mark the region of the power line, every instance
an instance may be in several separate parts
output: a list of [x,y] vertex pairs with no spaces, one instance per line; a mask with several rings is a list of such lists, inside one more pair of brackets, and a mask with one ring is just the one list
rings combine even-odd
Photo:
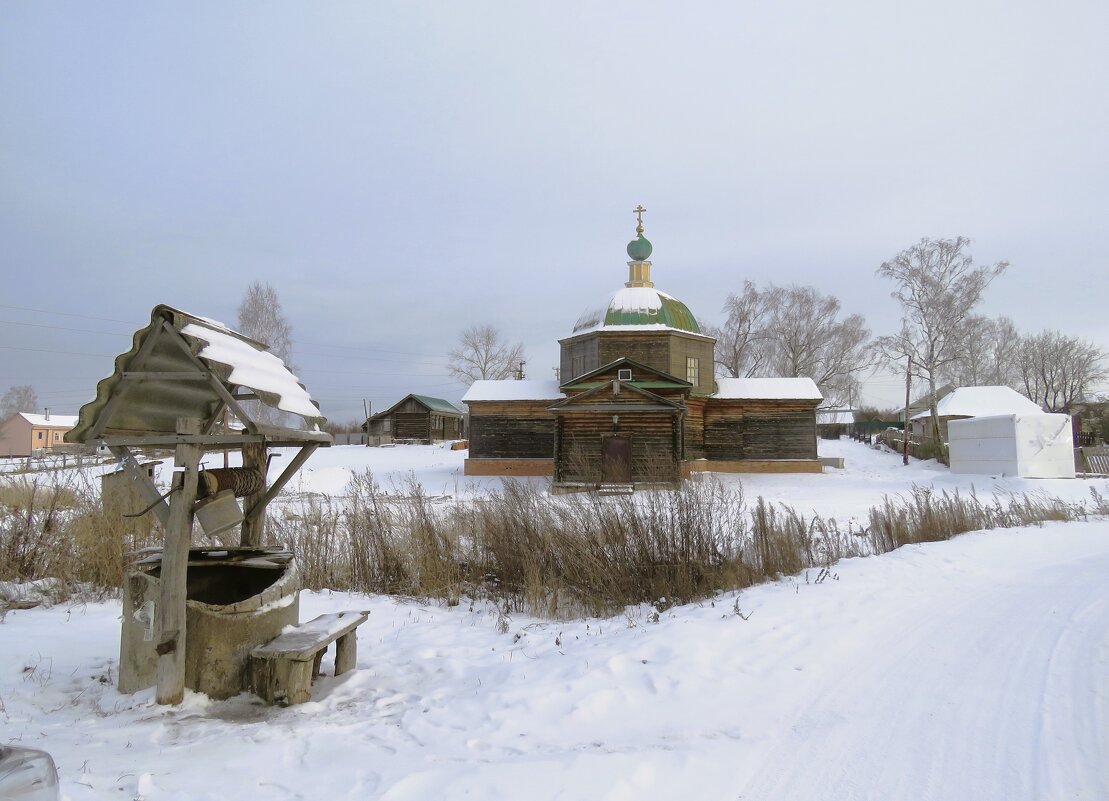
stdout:
[[39,313],[53,315],[79,318],[122,323],[129,325],[135,325],[134,321],[126,321],[113,318],[108,318],[49,310],[28,307],[0,304],[0,308],[34,312]]
[[91,356],[113,358],[119,354],[109,354],[66,351],[8,346],[0,346],[0,349],[44,353],[48,353],[66,355],[74,355]]
[[[425,352],[411,352],[346,345],[339,345],[301,341],[300,343],[294,341],[294,349],[298,344],[309,346],[369,353],[380,353],[390,355],[404,355],[446,360],[448,356],[441,354],[433,354]],[[4,304],[0,304],[0,308],[38,313],[42,314],[121,323],[131,326],[138,330],[146,325],[124,320],[50,310]],[[133,332],[107,332],[68,328],[43,324],[0,320],[0,322],[15,325],[22,325],[78,332],[117,335],[132,335]]]
[[113,332],[99,331],[84,329],[77,329],[36,323],[12,321],[8,320],[0,320],[0,324],[25,326],[48,329],[75,332],[99,334],[113,336],[132,336],[131,332]]

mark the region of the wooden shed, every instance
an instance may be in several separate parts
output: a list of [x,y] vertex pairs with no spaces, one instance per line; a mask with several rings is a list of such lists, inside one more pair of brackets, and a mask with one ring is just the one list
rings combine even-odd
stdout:
[[368,418],[363,427],[369,437],[369,444],[382,444],[386,442],[408,442],[428,444],[438,441],[464,438],[464,413],[447,400],[416,394],[410,394],[391,407]]
[[551,476],[554,470],[554,439],[555,417],[548,407],[565,398],[556,380],[479,380],[472,384],[462,400],[470,410],[469,437],[469,456],[465,463],[465,475]]
[[772,378],[719,378],[717,392],[707,399],[704,412],[704,448],[706,463],[692,465],[692,469],[725,472],[822,472],[817,452],[816,409],[823,397],[812,378]]

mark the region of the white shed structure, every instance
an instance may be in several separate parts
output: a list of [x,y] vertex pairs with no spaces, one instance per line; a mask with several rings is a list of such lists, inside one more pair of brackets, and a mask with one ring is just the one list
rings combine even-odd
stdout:
[[950,466],[951,472],[1042,478],[1074,478],[1075,472],[1071,420],[1068,415],[1037,412],[1032,414],[1011,414],[951,420],[948,425]]

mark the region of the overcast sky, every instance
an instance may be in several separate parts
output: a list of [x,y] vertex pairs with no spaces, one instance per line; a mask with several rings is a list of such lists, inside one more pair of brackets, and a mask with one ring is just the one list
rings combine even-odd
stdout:
[[[254,279],[272,283],[292,324],[297,372],[329,418],[359,418],[365,398],[379,411],[409,392],[461,398],[442,365],[461,328],[484,322],[525,343],[529,378],[552,378],[558,344],[584,309],[604,304],[627,277],[625,244],[634,234],[633,206],[644,204],[656,286],[684,300],[702,323],[720,323],[722,301],[745,281],[811,284],[865,317],[875,334],[892,333],[900,316],[875,268],[922,237],[971,236],[976,262],[1014,265],[989,291],[983,313],[1010,315],[1023,331],[1057,328],[1109,347],[1106,258],[1109,248],[1109,2],[526,3],[51,3],[8,0],[0,8],[0,389],[29,382],[58,413],[77,413],[157,303],[166,303],[234,325],[238,301]],[[867,384],[865,399],[893,406],[902,391],[898,378],[878,376]]]

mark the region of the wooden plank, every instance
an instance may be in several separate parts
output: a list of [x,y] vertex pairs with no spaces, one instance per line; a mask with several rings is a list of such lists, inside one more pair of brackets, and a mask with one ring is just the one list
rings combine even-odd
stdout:
[[251,663],[251,686],[254,692],[267,703],[289,705],[304,703],[310,700],[313,661],[277,660],[263,660],[253,659]]
[[163,526],[167,525],[170,513],[170,506],[162,497],[160,493],[147,474],[127,448],[118,446],[109,449],[119,459],[122,466],[132,481],[134,487],[144,499],[146,505],[154,504],[152,510]]
[[282,659],[298,661],[308,661],[315,658],[315,654],[337,639],[349,633],[366,620],[369,611],[347,611],[325,614],[285,632],[269,642],[253,649],[250,654],[257,659]]
[[168,321],[164,321],[163,326],[172,339],[187,357],[191,361],[196,365],[199,370],[205,372],[209,386],[215,391],[217,395],[233,412],[250,433],[260,433],[255,422],[238,403],[220,378],[209,370],[205,364],[184,338],[173,327]]
[[[243,498],[244,508],[248,510],[240,529],[240,546],[259,546],[264,540],[265,517],[263,500],[266,496],[267,468],[267,447],[260,443],[250,443],[242,446],[242,459],[244,468],[260,471],[263,476],[263,487],[256,493],[251,493]],[[250,514],[256,508],[261,509],[260,513]]]
[[314,442],[303,446],[290,462],[279,476],[246,513],[245,518],[255,519],[264,515],[266,505],[276,496],[296,472],[319,446]]
[[357,639],[354,631],[337,639],[336,644],[335,667],[335,675],[339,676],[354,669],[356,665],[357,655]]
[[185,381],[198,380],[205,381],[209,379],[210,373],[206,371],[200,372],[190,371],[126,371],[121,374],[124,380],[133,381],[153,380],[166,381],[174,381],[178,380]]
[[[193,506],[196,501],[200,447],[192,443],[177,446],[175,464],[184,469],[174,474],[173,484],[175,492],[171,497],[161,564],[159,584],[160,595],[156,612],[157,672],[156,703],[178,705],[183,697],[185,675],[187,567],[193,517]],[[200,430],[201,420],[183,418],[178,420],[177,431],[183,434],[196,434]]]

